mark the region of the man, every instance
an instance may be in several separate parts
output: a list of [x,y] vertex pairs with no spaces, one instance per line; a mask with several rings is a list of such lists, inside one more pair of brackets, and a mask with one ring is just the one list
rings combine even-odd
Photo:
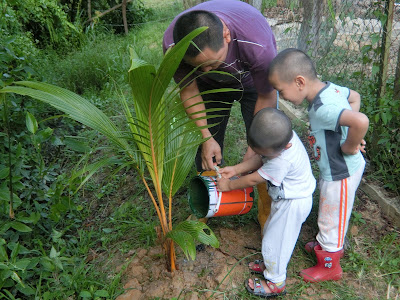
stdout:
[[[193,117],[198,117],[206,114],[199,112],[205,109],[219,107],[230,108],[234,100],[240,100],[242,112],[247,131],[250,125],[254,113],[265,107],[276,107],[276,91],[268,84],[267,75],[269,62],[276,56],[276,43],[272,32],[264,16],[257,10],[244,2],[231,0],[215,0],[202,3],[178,15],[169,26],[164,34],[163,47],[165,51],[195,29],[202,26],[210,27],[193,40],[196,45],[190,46],[180,67],[174,76],[175,80],[178,84],[194,67],[200,66],[198,70],[180,85],[189,84],[183,88],[180,95],[189,115],[194,114]],[[222,151],[226,126],[229,118],[230,110],[213,113],[225,116],[196,121],[199,127],[209,124],[219,124],[208,129],[201,129],[202,136],[209,139],[203,143],[196,159],[197,170],[212,170],[215,163],[220,164],[222,160]],[[200,96],[199,93],[206,90],[226,87],[243,89],[243,92],[234,92],[209,94]],[[212,70],[226,71],[235,77],[217,74],[206,73]],[[247,158],[254,154],[249,149],[244,157]],[[210,101],[201,105],[191,106],[196,103],[204,101]],[[190,80],[202,73],[202,76],[189,83]]]
[[[200,119],[195,122],[200,127],[203,138],[209,138],[200,147],[196,157],[196,166],[198,171],[205,170],[213,170],[215,164],[221,164],[223,160],[222,154],[225,132],[230,113],[230,109],[235,99],[240,101],[242,114],[247,131],[256,112],[265,107],[276,107],[277,101],[277,92],[268,84],[268,66],[277,53],[275,39],[270,27],[264,16],[256,9],[250,5],[240,1],[230,0],[214,0],[199,4],[181,13],[174,19],[165,32],[163,42],[163,48],[164,52],[195,29],[204,26],[209,27],[193,40],[194,44],[189,47],[183,60],[174,77],[175,81],[183,88],[179,94],[189,116],[196,118],[205,116],[204,109],[221,108],[228,109],[209,113],[216,116],[209,119]],[[271,200],[267,192],[265,183],[262,187],[258,186],[259,195],[258,214],[261,230],[269,214]],[[241,89],[241,92],[228,92],[198,95],[201,92],[220,88],[232,88]],[[255,154],[249,146],[243,160],[248,159]],[[227,72],[233,76],[217,74],[211,70]],[[185,78],[195,67],[199,67],[193,74]],[[217,124],[209,128],[203,127],[211,124]]]

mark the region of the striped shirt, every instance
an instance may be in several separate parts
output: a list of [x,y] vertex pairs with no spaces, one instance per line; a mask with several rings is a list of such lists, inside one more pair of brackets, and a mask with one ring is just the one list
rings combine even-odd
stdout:
[[341,146],[347,138],[348,127],[339,125],[339,120],[342,113],[345,109],[352,110],[348,100],[351,91],[348,88],[339,86],[332,83],[328,82],[326,86],[320,91],[309,106],[308,111],[311,129],[309,140],[314,152],[314,157],[317,161],[320,171],[320,177],[327,181],[334,181],[344,179],[354,174],[361,166],[363,162],[363,157],[360,151],[354,155],[349,155],[342,153]]

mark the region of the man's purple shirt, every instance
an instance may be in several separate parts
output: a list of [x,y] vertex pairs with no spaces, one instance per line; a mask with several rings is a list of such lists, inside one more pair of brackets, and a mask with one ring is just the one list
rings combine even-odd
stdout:
[[[227,72],[233,74],[239,81],[229,76],[223,76],[216,74],[201,75],[201,79],[213,88],[229,87],[236,88],[244,87],[249,88],[255,87],[258,93],[268,93],[273,89],[268,82],[268,67],[271,61],[277,54],[275,38],[267,21],[263,15],[256,9],[250,5],[240,1],[232,0],[214,0],[202,3],[183,12],[176,17],[165,31],[163,42],[163,48],[164,52],[170,47],[174,45],[173,36],[173,29],[176,21],[180,15],[192,10],[203,10],[211,12],[217,15],[226,25],[230,31],[231,37],[231,41],[228,45],[228,52],[225,61],[217,70]],[[182,62],[174,77],[175,80],[178,84],[194,67]],[[198,71],[188,79],[191,79],[204,72]],[[185,79],[185,84],[189,81]]]

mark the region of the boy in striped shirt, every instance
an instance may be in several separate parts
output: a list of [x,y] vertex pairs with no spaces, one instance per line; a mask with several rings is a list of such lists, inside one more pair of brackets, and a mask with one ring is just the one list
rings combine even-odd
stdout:
[[269,80],[271,84],[279,93],[282,98],[296,105],[300,105],[305,98],[309,103],[308,111],[311,130],[309,140],[313,150],[313,154],[318,164],[320,171],[320,179],[319,184],[320,194],[318,220],[319,231],[315,241],[307,243],[306,250],[315,251],[318,265],[301,271],[300,275],[307,282],[318,282],[330,280],[339,280],[342,276],[342,269],[340,265],[340,259],[343,255],[343,245],[347,230],[356,192],[361,180],[365,165],[365,161],[361,152],[365,152],[365,144],[364,137],[368,129],[369,121],[365,115],[359,112],[360,106],[360,94],[348,88],[339,86],[329,82],[323,82],[319,80],[312,60],[301,50],[290,48],[279,53],[275,59],[271,62],[269,72]]

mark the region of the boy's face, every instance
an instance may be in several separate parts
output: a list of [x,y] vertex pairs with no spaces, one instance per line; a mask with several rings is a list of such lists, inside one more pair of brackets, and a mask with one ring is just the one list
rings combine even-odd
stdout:
[[278,74],[275,72],[269,76],[269,81],[272,86],[279,92],[279,96],[283,99],[288,101],[294,104],[295,105],[300,105],[303,101],[305,98],[305,96],[303,92],[302,84],[303,83],[299,82],[295,79],[291,82],[286,82],[280,79]]

